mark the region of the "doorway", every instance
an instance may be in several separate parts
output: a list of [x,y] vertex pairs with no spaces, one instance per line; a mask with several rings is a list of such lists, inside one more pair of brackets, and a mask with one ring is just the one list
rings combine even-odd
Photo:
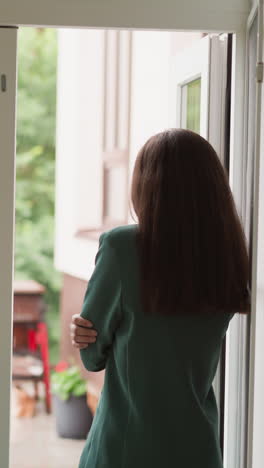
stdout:
[[[234,175],[240,173],[240,163],[239,154],[242,146],[241,139],[243,124],[241,116],[243,113],[243,87],[239,81],[239,77],[243,78],[245,45],[244,38],[246,37],[241,33],[237,33],[236,40],[234,58],[234,65],[236,73],[233,79],[233,104],[231,120],[232,131],[231,152],[232,159],[231,164],[231,176],[234,193],[237,200],[239,199],[239,192],[241,189],[241,183],[236,183]],[[227,19],[222,10],[214,24],[215,29],[222,30],[220,23],[225,24],[225,28],[231,30],[241,30],[237,23],[241,19],[241,15],[231,13]],[[11,160],[10,165],[5,164],[4,169],[6,170],[2,173],[3,181],[3,187],[6,187],[7,198],[6,203],[9,201],[9,206],[12,206],[12,175],[10,179],[13,169]],[[6,246],[9,246],[3,256],[6,260],[8,265],[10,265],[13,232],[9,225],[12,224],[12,219],[6,215],[5,220],[7,223],[4,233],[4,238],[10,238],[9,244],[7,240]],[[4,307],[9,311],[12,295],[10,289],[7,285],[6,294],[2,294]],[[8,378],[10,357],[10,351],[2,353],[6,358],[7,366],[4,367],[5,374]],[[3,349],[10,350],[10,337],[6,336],[2,341]],[[7,103],[10,107],[7,115],[14,117],[14,111],[15,105],[14,100]],[[7,60],[6,63],[14,77],[15,74],[14,62]],[[183,14],[182,19],[183,23],[188,24],[189,30],[191,24],[195,23],[193,14],[192,20],[188,22],[186,15]],[[2,287],[9,282],[12,275],[12,265],[8,274],[2,283]],[[10,319],[4,319],[2,328],[7,326],[10,330]],[[7,383],[3,393],[7,395],[9,386],[8,379],[4,379]],[[11,144],[5,147],[12,155],[12,138],[10,138]],[[1,453],[6,453],[5,444],[8,439],[4,437],[2,441],[4,449]],[[5,415],[4,420],[7,415],[6,409],[1,407],[1,414]],[[201,15],[196,11],[198,22],[195,24],[201,23]],[[161,23],[166,23],[166,19],[163,12],[161,19]],[[109,14],[110,22],[114,21],[112,15]],[[2,80],[2,89],[5,87],[4,78]],[[15,47],[15,38],[13,35],[13,41],[12,46]],[[4,180],[5,174],[9,174],[9,178]],[[142,22],[146,21],[146,16],[143,15]],[[243,9],[243,15],[247,14],[247,10]],[[15,83],[8,82],[14,88]],[[127,10],[131,15],[131,8]],[[131,18],[135,18],[135,14],[132,14]],[[119,18],[122,13],[122,8],[119,14]],[[234,331],[231,330],[231,339]],[[37,24],[33,20],[31,24]],[[7,212],[3,207],[3,213]],[[9,39],[12,41],[12,34]],[[4,124],[2,129],[6,128]],[[4,39],[6,42],[7,35]]]

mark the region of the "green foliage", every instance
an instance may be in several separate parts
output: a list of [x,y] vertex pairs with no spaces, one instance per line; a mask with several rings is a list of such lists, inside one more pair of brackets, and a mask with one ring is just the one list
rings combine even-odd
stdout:
[[56,29],[34,28],[20,28],[18,35],[18,83],[17,106],[17,150],[16,173],[16,225],[15,248],[15,279],[34,279],[46,287],[47,318],[49,333],[50,354],[51,362],[56,362],[58,358],[59,328],[59,294],[61,283],[60,274],[54,270],[53,259],[54,237],[54,195],[55,173],[55,139],[56,117],[56,82],[57,60],[57,33]]
[[71,396],[69,395],[80,396],[85,395],[87,391],[87,384],[86,380],[81,377],[80,371],[77,366],[71,366],[65,370],[58,372],[52,372],[51,377],[51,387],[52,393],[57,394],[62,400],[66,400]]

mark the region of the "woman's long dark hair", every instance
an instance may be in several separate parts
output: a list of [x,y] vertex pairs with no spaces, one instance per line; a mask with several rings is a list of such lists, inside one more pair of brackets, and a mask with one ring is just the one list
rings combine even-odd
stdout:
[[150,137],[140,151],[136,160],[132,183],[132,203],[139,222],[139,243],[141,267],[141,287],[143,304],[146,313],[174,314],[184,312],[196,313],[207,312],[235,312],[246,313],[249,309],[248,285],[249,271],[249,263],[245,238],[239,217],[237,213],[226,173],[214,149],[204,138],[193,132],[181,129],[171,129]]

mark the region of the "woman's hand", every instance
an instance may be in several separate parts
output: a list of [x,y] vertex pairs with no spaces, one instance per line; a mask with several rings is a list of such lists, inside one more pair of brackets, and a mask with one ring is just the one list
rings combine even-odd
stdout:
[[78,314],[74,314],[71,321],[70,326],[70,333],[72,344],[75,348],[82,349],[88,347],[90,343],[95,343],[97,335],[97,331],[92,328],[93,326],[92,322],[83,318]]

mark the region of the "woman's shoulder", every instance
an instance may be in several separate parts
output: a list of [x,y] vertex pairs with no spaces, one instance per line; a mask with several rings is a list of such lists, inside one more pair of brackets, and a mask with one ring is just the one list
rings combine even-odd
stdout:
[[103,236],[104,240],[108,240],[111,245],[115,247],[117,247],[129,242],[135,240],[137,232],[138,232],[138,224],[130,224],[126,225],[122,225],[114,228],[105,232],[104,232]]

